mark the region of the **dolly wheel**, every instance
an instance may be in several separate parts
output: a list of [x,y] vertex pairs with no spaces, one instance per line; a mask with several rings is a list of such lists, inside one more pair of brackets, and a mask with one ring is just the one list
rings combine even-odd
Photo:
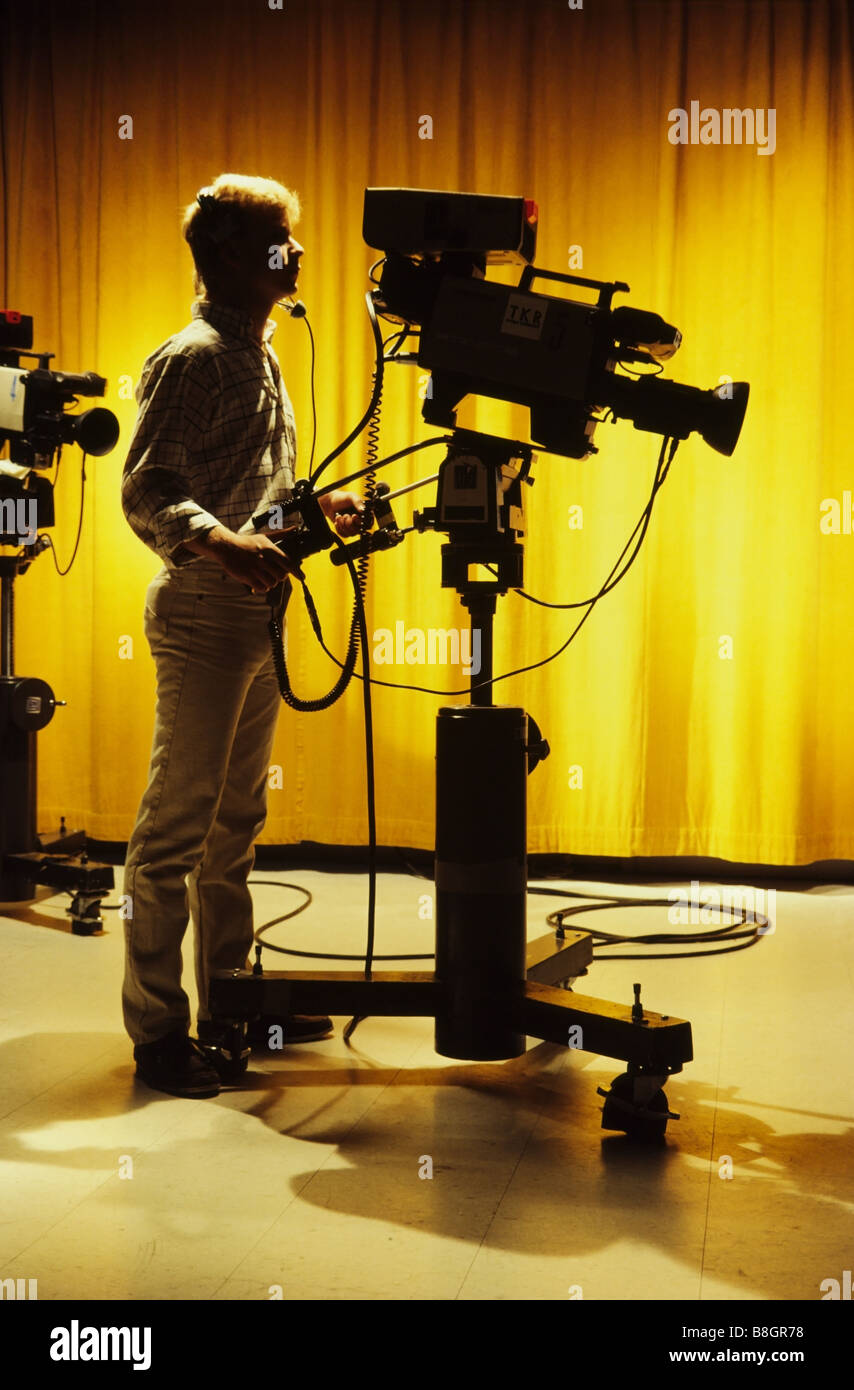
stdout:
[[624,1073],[613,1080],[609,1092],[597,1087],[597,1093],[605,1098],[602,1114],[602,1128],[623,1131],[631,1138],[643,1142],[651,1142],[664,1136],[668,1118],[678,1119],[679,1115],[669,1110],[667,1098],[662,1087],[653,1089],[653,1080],[638,1073]]

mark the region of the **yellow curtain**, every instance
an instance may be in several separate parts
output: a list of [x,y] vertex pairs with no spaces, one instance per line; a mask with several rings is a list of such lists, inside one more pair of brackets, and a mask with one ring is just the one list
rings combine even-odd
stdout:
[[[320,456],[351,429],[369,398],[372,344],[363,298],[374,253],[361,238],[363,188],[383,185],[528,195],[540,204],[538,266],[631,284],[630,304],[658,312],[685,335],[666,375],[705,388],[725,377],[752,383],[745,428],[731,460],[692,437],[680,447],[637,563],[557,661],[497,686],[496,700],[525,705],[551,742],[552,756],[529,781],[529,849],[603,855],[710,855],[783,864],[854,855],[854,720],[851,700],[854,537],[846,533],[845,493],[853,489],[850,332],[854,314],[854,117],[851,10],[846,3],[537,3],[310,0],[90,3],[8,5],[2,23],[3,302],[35,316],[37,346],[54,350],[58,368],[102,373],[123,434],[112,457],[88,461],[81,543],[71,572],[61,579],[45,553],[17,583],[17,671],[43,677],[66,703],[39,738],[40,826],[65,818],[98,838],[126,839],[145,783],[152,725],[155,674],[141,626],[144,589],[160,563],[130,532],[120,508],[118,481],[136,410],[131,394],[145,356],[188,320],[193,284],[178,213],[201,185],[226,169],[276,177],[299,191],[305,211],[296,233],[306,248],[301,286],[318,344],[317,403]],[[598,590],[642,511],[660,444],[625,421],[598,427],[599,454],[581,463],[540,453],[529,494],[526,589],[551,601],[576,601]],[[361,690],[355,680],[341,703],[322,715],[280,715],[264,843],[363,843],[366,837]],[[443,697],[375,688],[379,841],[425,848],[433,843],[433,719]],[[368,630],[463,627],[457,595],[439,588],[439,537],[423,535],[372,562]],[[566,640],[579,615],[501,599],[496,624],[496,673],[539,660]],[[670,143],[670,111],[702,108],[776,111],[776,144]],[[380,453],[434,434],[421,420],[418,368],[387,370]],[[306,327],[284,318],[275,341],[297,416],[303,474],[312,435]],[[322,557],[308,565],[327,640],[342,655],[351,603],[346,576]],[[296,689],[315,695],[332,682],[336,670],[317,649],[298,599],[291,607],[289,647]],[[62,566],[73,552],[80,495],[80,453],[67,448],[57,481],[54,543]],[[467,401],[458,423],[526,439],[525,411]],[[461,667],[389,664],[374,669],[384,679],[462,691]],[[439,448],[394,465],[384,476],[395,487],[436,470]],[[342,473],[364,463],[364,439],[341,460]]]

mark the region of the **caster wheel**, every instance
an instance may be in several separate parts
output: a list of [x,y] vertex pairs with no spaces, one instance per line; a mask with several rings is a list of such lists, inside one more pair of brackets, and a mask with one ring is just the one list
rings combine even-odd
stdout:
[[605,1098],[602,1114],[602,1128],[623,1131],[632,1139],[642,1142],[654,1142],[664,1136],[668,1119],[680,1117],[669,1110],[667,1098],[662,1088],[656,1084],[662,1078],[647,1076],[642,1073],[625,1073],[615,1079],[608,1092],[599,1087],[596,1092]]

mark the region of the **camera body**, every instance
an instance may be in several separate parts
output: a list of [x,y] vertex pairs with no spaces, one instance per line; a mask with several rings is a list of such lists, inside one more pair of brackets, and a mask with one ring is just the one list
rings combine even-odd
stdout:
[[[628,285],[533,268],[539,210],[533,200],[407,189],[368,189],[365,193],[363,233],[368,244],[384,251],[383,269],[373,297],[378,313],[419,333],[418,365],[432,373],[422,412],[425,423],[454,429],[458,403],[470,393],[528,407],[532,441],[554,454],[581,460],[596,452],[592,436],[605,411],[632,420],[635,428],[683,439],[696,429],[711,446],[727,456],[733,452],[743,421],[749,389],[745,382],[707,391],[653,378],[681,344],[681,332],[655,313],[611,304],[615,293],[629,293]],[[595,291],[593,302],[532,290],[534,278]],[[517,287],[485,279],[489,264],[520,264],[523,268]],[[635,380],[615,372],[618,365],[644,366],[654,370]]]
[[[10,462],[24,468],[43,469],[51,466],[56,449],[64,443],[78,443],[85,453],[100,457],[114,449],[119,435],[118,421],[111,411],[99,406],[75,415],[66,411],[80,396],[97,397],[105,394],[106,379],[93,372],[75,374],[53,371],[48,366],[54,354],[32,352],[33,317],[9,310],[0,311],[0,445],[8,441]],[[21,365],[21,358],[34,358],[39,365],[31,369]]]

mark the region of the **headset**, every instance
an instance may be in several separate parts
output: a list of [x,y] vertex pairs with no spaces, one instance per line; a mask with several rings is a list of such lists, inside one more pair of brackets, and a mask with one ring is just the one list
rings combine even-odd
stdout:
[[213,194],[209,188],[201,190],[197,197],[197,202],[203,214],[203,234],[214,244],[219,245],[229,238],[237,229],[237,219],[232,208]]

